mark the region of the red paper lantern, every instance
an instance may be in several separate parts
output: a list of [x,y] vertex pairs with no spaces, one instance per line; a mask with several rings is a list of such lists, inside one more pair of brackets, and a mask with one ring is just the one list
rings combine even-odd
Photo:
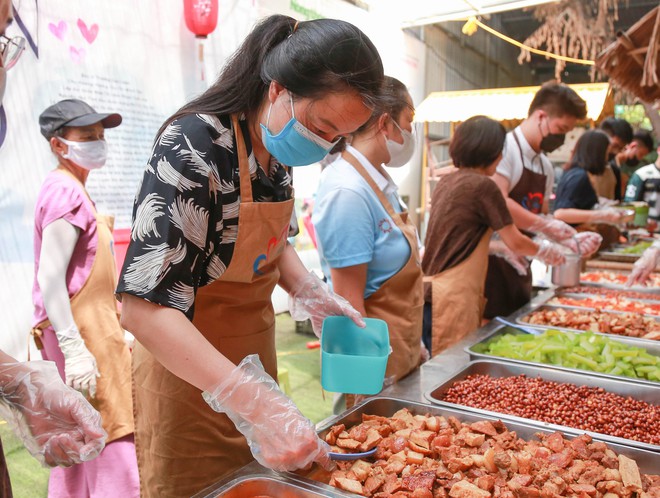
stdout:
[[218,19],[218,0],[184,0],[184,15],[187,28],[199,38],[204,38],[209,34],[213,32],[217,25]]

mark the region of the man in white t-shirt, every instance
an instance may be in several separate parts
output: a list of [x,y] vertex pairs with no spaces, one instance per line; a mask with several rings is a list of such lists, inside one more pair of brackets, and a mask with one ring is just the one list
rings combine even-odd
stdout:
[[[546,216],[549,208],[548,204],[554,184],[554,173],[552,164],[544,153],[550,153],[564,143],[565,134],[572,130],[578,121],[586,117],[586,102],[573,90],[564,84],[550,82],[543,85],[536,94],[530,106],[527,118],[515,129],[507,135],[502,159],[493,178],[502,191],[515,224],[519,229],[540,234],[549,239],[564,244],[576,251],[574,238],[576,231],[565,223]],[[486,296],[488,300],[484,317],[489,318],[509,315],[531,299],[531,271],[522,277],[503,259],[491,255],[486,283]],[[586,236],[580,235],[579,242],[582,254],[591,253],[598,248],[599,237],[591,234]]]

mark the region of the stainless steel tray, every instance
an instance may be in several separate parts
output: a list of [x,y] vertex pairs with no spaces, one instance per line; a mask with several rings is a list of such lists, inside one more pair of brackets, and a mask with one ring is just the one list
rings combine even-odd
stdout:
[[[584,281],[580,279],[579,284],[581,286],[589,286],[602,287],[611,289],[622,290],[630,290],[640,292],[644,292],[654,294],[660,293],[660,288],[656,287],[652,287],[636,286],[626,287],[622,284],[618,284],[610,282],[601,282],[603,283]],[[619,271],[615,270],[593,269],[589,272],[606,271],[610,273],[621,274],[629,274],[630,272]]]
[[[660,294],[653,292],[648,292],[649,290],[647,287],[646,291],[633,290],[631,291],[636,293],[638,292],[650,296],[648,299],[640,299],[637,297],[629,297],[625,296],[625,291],[618,289],[603,289],[630,299],[640,300],[644,302],[651,302],[658,303],[660,300]],[[578,297],[583,297],[598,296],[601,295],[597,293],[579,292],[570,292],[565,288],[555,288],[555,295],[564,295]],[[590,287],[597,289],[598,287],[583,285],[579,285],[578,287]],[[632,289],[626,289],[627,291]]]
[[[580,333],[585,331],[583,330],[557,326],[552,325],[532,324],[525,321],[523,319],[533,313],[538,311],[549,310],[549,311],[561,309],[572,310],[585,308],[551,305],[543,304],[532,309],[516,317],[516,322],[522,325],[531,326],[542,329],[551,329],[566,330]],[[593,333],[606,336],[610,338],[625,338],[628,340],[632,341],[641,347],[648,347],[649,345],[658,344],[659,340],[641,338],[615,334],[611,334],[592,331]],[[624,312],[606,310],[602,310],[601,313],[612,314],[623,314]],[[659,323],[660,321],[660,317],[652,315],[645,315]]]
[[[558,288],[557,291],[549,300],[555,297],[565,297],[577,299],[597,299],[604,296],[598,294],[576,293],[564,292]],[[653,304],[660,304],[660,299],[642,299],[622,296],[626,299],[630,301],[636,301],[644,303]]]
[[[557,304],[551,302],[554,297],[570,297],[574,299],[588,299],[586,298],[596,299],[598,295],[594,295],[591,297],[587,297],[583,295],[579,298],[574,295],[563,294],[555,296],[547,301],[543,306],[548,306],[582,310],[596,311],[596,308],[592,306],[586,306],[574,304]],[[627,313],[640,313],[635,311],[627,311],[611,309],[601,308],[600,310],[603,312],[620,314]],[[645,315],[654,318],[660,319],[660,310],[658,314],[650,313],[642,313]],[[658,301],[640,300],[635,300],[641,302],[658,304]]]
[[[660,385],[655,384],[630,382],[624,380],[579,374],[544,366],[516,364],[494,360],[471,362],[446,381],[425,393],[425,397],[431,402],[437,405],[461,409],[484,415],[496,416],[502,419],[525,423],[537,427],[541,427],[568,433],[587,433],[600,440],[643,449],[655,452],[660,452],[660,445],[656,445],[564,426],[471,407],[442,401],[441,397],[454,383],[465,379],[468,375],[481,374],[487,374],[493,377],[506,377],[524,374],[530,377],[539,377],[548,381],[602,388],[610,392],[640,400],[656,405],[660,399]],[[656,465],[660,466],[660,457],[656,454]]]
[[[377,415],[389,417],[402,408],[407,408],[415,414],[429,414],[448,417],[454,416],[463,422],[470,423],[485,419],[496,420],[500,419],[505,422],[509,430],[513,430],[521,437],[527,440],[535,439],[535,434],[540,432],[548,434],[560,429],[569,440],[585,431],[559,427],[541,426],[529,423],[530,421],[524,419],[514,420],[506,420],[498,414],[486,412],[482,413],[476,413],[468,411],[463,407],[453,406],[435,406],[393,398],[383,397],[372,397],[341,415],[327,419],[317,425],[318,433],[322,438],[334,424],[344,424],[348,427],[361,423],[363,414]],[[616,442],[606,441],[609,447],[614,451],[634,459],[643,473],[656,474],[660,471],[660,459],[657,453],[643,449],[633,447]],[[602,436],[593,434],[594,439],[605,441]]]
[[263,467],[254,462],[242,468],[232,475],[194,495],[192,498],[261,498],[265,497],[280,498],[322,498],[326,497],[343,498],[355,497],[355,494],[345,492],[334,487],[293,474],[279,474]]
[[[581,375],[591,375],[618,380],[624,380],[646,384],[655,385],[660,385],[660,383],[644,379],[639,379],[622,376],[617,376],[589,370],[576,369],[557,365],[514,359],[481,352],[476,350],[490,341],[496,339],[505,334],[522,335],[526,334],[518,329],[506,326],[500,326],[480,341],[464,348],[464,351],[470,356],[470,360],[489,360],[496,359],[501,361],[524,365],[537,365],[570,372]],[[616,336],[615,341],[631,346],[640,347],[644,347],[649,354],[660,357],[660,342],[654,341],[649,341],[656,344],[646,345],[640,345],[638,341],[630,340],[623,336]]]
[[613,261],[618,262],[633,263],[642,256],[640,254],[636,254],[622,253],[614,251],[605,251],[598,253],[598,259],[606,261]]

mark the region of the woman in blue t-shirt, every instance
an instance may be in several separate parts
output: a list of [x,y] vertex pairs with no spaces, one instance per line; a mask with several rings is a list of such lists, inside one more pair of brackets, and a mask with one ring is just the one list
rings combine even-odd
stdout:
[[554,206],[554,217],[572,225],[577,225],[589,223],[599,223],[616,224],[623,221],[624,211],[612,208],[599,208],[599,199],[590,179],[589,174],[596,176],[604,174],[607,163],[607,153],[611,138],[601,130],[588,130],[578,139],[567,170],[561,177],[557,188]]
[[345,298],[364,316],[386,320],[388,324],[392,349],[388,362],[386,376],[395,380],[402,378],[418,366],[423,349],[421,345],[423,294],[422,273],[419,263],[419,241],[415,227],[409,219],[407,208],[397,193],[397,187],[383,166],[402,167],[412,158],[415,146],[412,123],[414,115],[412,100],[405,86],[395,78],[385,77],[384,105],[375,110],[370,119],[352,135],[350,143],[336,160],[323,171],[312,220],[314,224],[323,270],[334,291]]

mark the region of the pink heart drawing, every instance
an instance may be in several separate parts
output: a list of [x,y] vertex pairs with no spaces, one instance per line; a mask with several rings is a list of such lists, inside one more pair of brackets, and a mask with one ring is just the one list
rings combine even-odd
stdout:
[[67,23],[61,20],[56,26],[54,23],[49,23],[48,27],[52,34],[60,40],[63,40],[67,30]]
[[90,44],[94,42],[99,32],[99,28],[98,24],[92,24],[89,28],[86,24],[82,19],[78,19],[77,24],[80,30],[82,35],[86,41]]
[[77,48],[73,46],[70,46],[69,49],[70,56],[73,61],[74,62],[78,64],[82,63],[84,59],[86,52],[84,48]]

